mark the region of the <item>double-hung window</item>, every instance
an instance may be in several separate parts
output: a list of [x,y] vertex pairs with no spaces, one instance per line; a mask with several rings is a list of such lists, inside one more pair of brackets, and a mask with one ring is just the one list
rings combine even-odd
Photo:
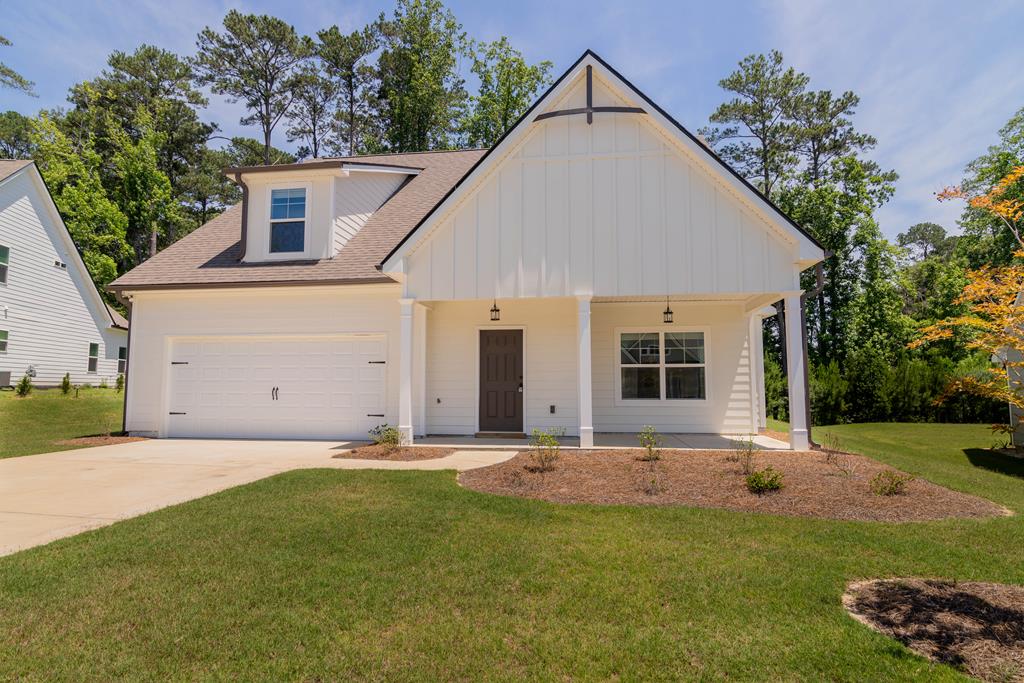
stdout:
[[9,247],[0,245],[0,284],[6,284],[8,280],[9,260],[10,252]]
[[97,373],[99,351],[99,343],[89,343],[89,350],[87,371],[90,373]]
[[127,347],[121,345],[118,349],[118,359],[117,370],[118,374],[124,374],[126,369],[127,359]]
[[684,400],[706,400],[706,378],[705,333],[700,331],[619,332],[619,398],[624,401],[639,400],[659,401]]
[[8,349],[8,338],[9,332],[6,330],[0,330],[0,353],[6,353]]
[[306,188],[271,189],[270,238],[270,253],[274,254],[291,253],[301,253],[305,251]]

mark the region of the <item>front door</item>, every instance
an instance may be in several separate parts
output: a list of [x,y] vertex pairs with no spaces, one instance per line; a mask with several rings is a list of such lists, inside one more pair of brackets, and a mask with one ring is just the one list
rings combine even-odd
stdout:
[[523,330],[481,330],[480,335],[480,366],[479,427],[481,432],[523,432]]

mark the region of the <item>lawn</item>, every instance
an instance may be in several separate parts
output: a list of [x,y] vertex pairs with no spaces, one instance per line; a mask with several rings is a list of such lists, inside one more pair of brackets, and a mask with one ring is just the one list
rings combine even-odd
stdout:
[[[911,575],[1024,583],[1024,521],[1018,517],[900,524],[822,521],[701,509],[568,506],[475,493],[457,486],[453,472],[306,471],[292,472],[0,559],[0,679],[45,680],[260,679],[264,680],[609,679],[963,680],[954,669],[932,664],[849,618],[839,604],[845,584],[852,579]],[[1018,511],[1024,510],[1024,462],[980,451],[990,443],[984,426],[862,425],[835,429],[849,445],[941,484],[985,496]]]
[[11,390],[0,391],[0,458],[19,456],[75,448],[71,445],[55,445],[55,441],[120,431],[122,427],[123,395],[113,389],[83,388],[75,399],[73,392],[66,397],[59,389],[35,390],[27,397],[21,399]]

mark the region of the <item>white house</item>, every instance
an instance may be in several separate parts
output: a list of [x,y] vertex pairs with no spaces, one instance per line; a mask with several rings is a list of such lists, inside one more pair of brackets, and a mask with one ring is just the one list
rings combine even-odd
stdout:
[[0,160],[0,386],[9,386],[28,373],[37,386],[57,385],[68,372],[73,383],[97,385],[106,380],[112,387],[118,374],[125,372],[127,360],[127,321],[102,300],[34,163],[22,160]]
[[[800,273],[824,259],[823,248],[713,154],[710,150],[592,52],[586,52],[490,150],[416,153],[333,159],[279,166],[226,169],[244,190],[244,201],[112,284],[132,304],[131,361],[126,421],[131,432],[155,436],[364,438],[370,426],[395,423],[409,440],[424,434],[520,433],[557,426],[591,446],[594,432],[635,432],[648,423],[664,432],[755,433],[764,420],[760,332],[766,305],[783,299],[791,312],[800,308]],[[805,404],[802,316],[788,315],[786,324],[791,406]],[[793,410],[792,447],[807,447],[806,413]]]

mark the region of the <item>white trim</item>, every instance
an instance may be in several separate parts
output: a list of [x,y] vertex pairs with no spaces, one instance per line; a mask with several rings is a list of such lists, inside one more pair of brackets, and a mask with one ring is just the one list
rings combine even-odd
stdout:
[[527,325],[504,325],[499,322],[492,325],[479,325],[474,328],[475,360],[475,397],[474,434],[481,431],[479,418],[480,412],[480,391],[481,387],[480,374],[480,332],[487,330],[521,330],[523,335],[522,345],[523,367],[523,392],[522,427],[523,433],[529,434],[531,425],[527,425],[527,399],[529,388],[529,377],[527,361]]
[[[304,260],[314,258],[311,254],[312,221],[311,215],[313,192],[313,184],[309,182],[283,182],[270,183],[265,186],[266,201],[265,199],[267,227],[265,251],[265,260],[269,261],[288,260]],[[284,190],[287,189],[304,189],[305,193],[304,216],[304,239],[303,252],[272,252],[271,248],[273,224],[279,222],[294,222],[295,219],[272,219],[272,196],[274,190]]]
[[591,297],[587,295],[577,297],[577,364],[578,386],[577,391],[579,444],[581,448],[588,448],[593,447],[593,403],[592,380],[592,312]]
[[[616,407],[641,406],[708,405],[712,399],[711,364],[709,360],[711,344],[711,327],[701,326],[666,325],[659,327],[653,325],[641,327],[615,327],[613,332],[614,403]],[[622,399],[621,394],[621,337],[622,333],[651,333],[659,335],[659,365],[639,365],[635,367],[658,367],[660,374],[660,399]],[[664,337],[665,332],[701,332],[704,337],[704,364],[674,364],[665,366]],[[669,399],[665,397],[666,392],[665,367],[704,367],[704,399]]]
[[402,298],[398,300],[400,307],[399,372],[399,404],[398,429],[405,444],[412,445],[414,438],[414,431],[412,397],[413,393],[414,323],[414,315],[415,299],[407,298]]
[[807,450],[809,446],[809,433],[806,421],[806,396],[804,380],[806,369],[806,359],[804,354],[802,320],[802,302],[800,294],[785,297],[785,325],[786,357],[790,423],[790,442],[792,450]]
[[415,176],[421,173],[421,169],[415,169],[398,166],[389,166],[372,164],[360,163],[342,162],[342,168],[347,171],[365,173],[379,173],[405,175]]

